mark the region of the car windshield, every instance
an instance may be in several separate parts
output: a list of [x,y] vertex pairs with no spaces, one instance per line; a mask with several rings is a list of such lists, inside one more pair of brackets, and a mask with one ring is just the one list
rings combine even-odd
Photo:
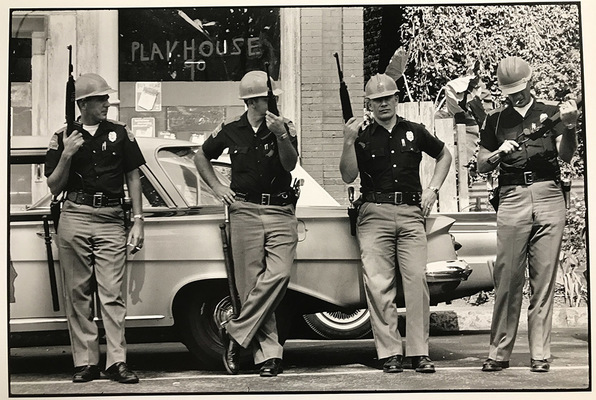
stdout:
[[[158,161],[179,193],[184,199],[189,207],[209,205],[221,205],[221,201],[204,181],[200,176],[193,160],[195,152],[192,148],[185,147],[183,148],[168,148],[160,150],[158,154]],[[230,169],[229,165],[222,163],[213,163],[214,170],[221,183],[227,186],[230,184]]]

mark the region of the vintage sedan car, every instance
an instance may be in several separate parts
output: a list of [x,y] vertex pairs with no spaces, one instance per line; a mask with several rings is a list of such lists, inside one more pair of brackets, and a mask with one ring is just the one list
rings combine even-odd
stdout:
[[[127,303],[127,329],[144,328],[175,327],[181,338],[203,368],[221,368],[222,345],[218,333],[220,323],[231,311],[224,265],[220,227],[223,217],[223,207],[212,191],[201,179],[192,160],[199,145],[187,141],[140,137],[138,141],[147,163],[140,168],[143,193],[145,221],[145,245],[139,253],[128,255],[128,269],[124,291]],[[63,286],[53,227],[49,219],[49,197],[43,176],[43,165],[48,138],[12,137],[10,158],[12,177],[18,169],[31,171],[35,196],[22,196],[23,185],[16,180],[11,183],[10,226],[9,244],[11,271],[10,333],[61,331],[67,330],[64,309]],[[291,323],[295,317],[338,312],[347,315],[366,307],[360,257],[356,240],[350,233],[346,208],[340,205],[301,168],[297,166],[294,175],[305,180],[297,210],[299,225],[299,243],[287,295],[277,310],[281,340],[292,337]],[[458,258],[449,230],[455,219],[435,214],[427,219],[427,234],[429,246],[427,272],[432,303],[436,304],[492,288],[492,280],[487,263],[480,260],[470,268],[467,262]],[[229,182],[229,163],[225,158],[212,162],[221,181]],[[35,204],[27,204],[25,197],[36,199]],[[400,292],[396,301],[403,306],[403,296]]]

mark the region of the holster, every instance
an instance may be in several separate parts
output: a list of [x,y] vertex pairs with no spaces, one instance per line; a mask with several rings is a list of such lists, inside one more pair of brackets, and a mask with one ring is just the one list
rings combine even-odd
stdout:
[[496,212],[498,211],[499,202],[499,198],[500,186],[498,186],[489,191],[489,195],[488,200]]
[[124,197],[122,204],[122,208],[124,212],[123,217],[123,218],[125,229],[130,229],[131,219],[132,203],[130,198],[128,197]]
[[564,178],[566,179],[561,179],[561,186],[563,193],[565,204],[566,209],[569,209],[570,205],[570,195],[571,185],[571,181],[572,180]]
[[352,236],[356,236],[357,217],[358,217],[360,206],[362,205],[363,201],[362,202],[362,197],[360,197],[351,204],[347,209],[349,218],[350,226],[350,231]]
[[62,204],[64,200],[64,197],[61,193],[60,195],[56,195],[52,197],[50,204],[50,216],[53,223],[55,232],[58,233],[58,227],[61,211]]

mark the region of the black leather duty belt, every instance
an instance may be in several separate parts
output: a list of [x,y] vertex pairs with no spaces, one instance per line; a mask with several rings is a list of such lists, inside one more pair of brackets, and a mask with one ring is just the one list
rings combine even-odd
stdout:
[[363,194],[363,201],[366,202],[383,203],[387,203],[397,205],[405,204],[410,205],[420,205],[421,197],[421,192],[370,192]]
[[557,177],[551,174],[538,173],[534,171],[526,171],[521,173],[514,173],[500,174],[498,178],[499,184],[500,186],[513,185],[530,185],[535,182],[546,181],[558,181]]
[[235,199],[241,201],[250,202],[255,204],[264,205],[270,205],[283,206],[295,203],[295,195],[289,191],[274,194],[264,193],[243,193],[237,192],[235,195]]
[[91,193],[93,194],[82,192],[68,192],[66,198],[66,199],[78,204],[90,206],[97,208],[102,207],[112,207],[120,205],[123,203],[122,198],[111,198],[105,195],[101,192]]

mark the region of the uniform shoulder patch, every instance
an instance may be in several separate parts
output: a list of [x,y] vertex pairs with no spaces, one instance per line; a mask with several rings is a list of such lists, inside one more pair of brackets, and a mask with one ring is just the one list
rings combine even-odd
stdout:
[[61,130],[52,135],[51,139],[48,146],[48,150],[58,150],[59,148],[59,133],[60,133],[64,132],[64,128],[63,130]]
[[136,141],[135,140],[135,136],[133,132],[124,125],[124,129],[125,129],[129,140],[132,142]]
[[211,137],[215,138],[223,128],[225,123],[223,122],[219,124],[218,124],[216,128],[210,133]]

